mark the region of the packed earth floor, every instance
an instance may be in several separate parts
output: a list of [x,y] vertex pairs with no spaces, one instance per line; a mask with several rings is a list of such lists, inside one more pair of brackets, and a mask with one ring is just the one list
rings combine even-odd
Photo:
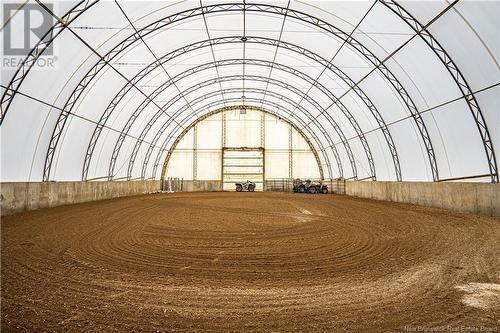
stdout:
[[256,331],[297,331],[406,332],[418,327],[473,327],[500,330],[500,219],[453,213],[444,210],[354,198],[345,196],[271,193],[179,193],[147,195],[45,209],[3,217],[1,223],[1,332],[75,332]]

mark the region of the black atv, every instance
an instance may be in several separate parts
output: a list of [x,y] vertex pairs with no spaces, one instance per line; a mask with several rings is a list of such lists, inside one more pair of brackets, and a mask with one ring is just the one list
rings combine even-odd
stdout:
[[328,193],[328,189],[327,185],[324,185],[318,182],[314,182],[310,180],[303,181],[299,179],[295,179],[294,182],[293,188],[293,192],[300,193],[310,193],[314,194],[319,193],[326,194]]

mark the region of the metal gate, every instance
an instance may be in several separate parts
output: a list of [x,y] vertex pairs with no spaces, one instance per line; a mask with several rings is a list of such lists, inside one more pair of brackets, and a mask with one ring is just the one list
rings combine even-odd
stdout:
[[234,191],[236,182],[245,182],[248,180],[252,181],[256,183],[255,191],[263,191],[264,177],[264,148],[234,147],[224,147],[222,150],[222,169],[223,191]]
[[182,178],[172,177],[168,177],[167,179],[163,179],[161,182],[161,189],[162,191],[173,192],[178,192],[183,191],[184,180]]

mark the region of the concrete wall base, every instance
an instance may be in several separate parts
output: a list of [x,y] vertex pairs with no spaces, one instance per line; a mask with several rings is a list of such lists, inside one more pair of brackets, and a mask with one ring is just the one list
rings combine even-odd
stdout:
[[[1,216],[36,209],[108,199],[127,196],[145,194],[160,191],[161,187],[161,181],[150,180],[148,181],[106,181],[84,182],[77,181],[71,182],[8,182],[0,183],[1,194],[0,199]],[[222,188],[222,181],[192,180],[183,180],[183,191],[195,192],[196,191],[220,191]]]
[[[500,184],[455,182],[450,183],[414,182],[348,181],[345,186],[345,193],[348,195],[372,199],[415,204],[432,207],[443,208],[454,211],[471,213],[492,216],[500,216]],[[160,190],[160,181],[105,181],[101,182],[15,182],[1,183],[1,193],[0,200],[1,216],[35,209],[107,199],[126,196],[143,194],[156,192]],[[222,187],[221,181],[191,180],[184,180],[183,191],[221,191]]]
[[100,200],[155,192],[160,189],[160,181],[101,181],[99,182],[5,182],[0,184],[1,188],[0,204],[1,210],[1,215],[11,214],[35,209]]
[[222,191],[222,182],[218,180],[183,180],[183,191],[191,192],[206,191],[212,192],[213,191]]
[[496,183],[442,182],[395,182],[373,181],[348,181],[346,184],[346,194],[348,195],[366,198],[389,201],[416,204],[431,207],[443,208],[458,212],[464,212],[492,216],[500,216],[500,184]]

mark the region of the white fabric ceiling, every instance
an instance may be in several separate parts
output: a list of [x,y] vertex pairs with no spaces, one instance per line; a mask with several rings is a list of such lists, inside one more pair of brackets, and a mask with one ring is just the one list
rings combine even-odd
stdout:
[[[433,181],[464,177],[479,181],[498,181],[497,160],[500,144],[500,1],[303,1],[232,1],[116,1],[55,2],[32,2],[54,17],[54,26],[23,59],[25,65],[20,70],[2,67],[1,181],[19,181],[159,178],[163,161],[175,137],[195,119],[219,107],[240,104],[261,106],[292,121],[310,138],[318,152],[328,178],[339,177],[376,180]],[[53,45],[56,60],[52,69],[31,66],[32,62],[43,57],[46,45]]]

